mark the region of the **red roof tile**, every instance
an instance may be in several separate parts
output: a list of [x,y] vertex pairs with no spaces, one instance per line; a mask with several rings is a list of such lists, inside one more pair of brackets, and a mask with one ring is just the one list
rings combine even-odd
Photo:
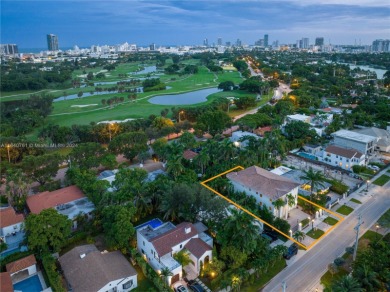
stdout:
[[210,246],[204,242],[204,241],[199,238],[192,238],[185,246],[186,249],[197,258],[199,259],[200,258],[204,255],[205,252],[212,250],[211,246]]
[[0,210],[0,228],[1,228],[13,225],[24,221],[24,216],[21,214],[16,214],[15,210],[11,207],[8,208]]
[[160,257],[171,252],[173,247],[197,235],[198,231],[192,223],[184,222],[178,225],[173,229],[154,238],[151,241],[157,252]]
[[77,186],[74,185],[51,192],[46,191],[38,194],[27,197],[27,205],[31,212],[35,214],[39,214],[42,210],[56,207],[57,205],[64,204],[86,197],[82,192]]
[[26,257],[10,263],[6,265],[6,270],[11,274],[18,272],[27,268],[37,263],[34,255],[30,255]]
[[10,274],[7,272],[2,272],[4,273],[0,273],[0,291],[3,292],[12,292],[14,291],[12,282]]
[[196,152],[189,150],[185,150],[183,154],[183,158],[188,159],[186,160],[191,160],[197,156],[198,154]]

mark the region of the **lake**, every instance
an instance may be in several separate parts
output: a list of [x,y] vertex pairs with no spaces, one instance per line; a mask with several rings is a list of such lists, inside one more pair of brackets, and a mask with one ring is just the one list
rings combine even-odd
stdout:
[[157,69],[156,66],[145,66],[143,70],[136,72],[130,72],[130,74],[140,75],[142,74],[146,74],[154,72],[156,72]]
[[153,104],[164,105],[188,105],[200,103],[207,101],[207,96],[220,91],[222,91],[217,88],[207,88],[209,89],[204,89],[180,94],[160,95],[150,98],[148,101]]
[[[356,65],[348,63],[343,63],[339,62],[338,64],[348,65],[351,70],[358,68],[363,69],[361,70],[371,71],[375,72],[377,76],[377,79],[383,79],[384,74],[388,71],[384,69],[380,69],[369,66],[363,65]],[[325,62],[329,63],[333,63],[332,61],[328,61],[328,60]]]

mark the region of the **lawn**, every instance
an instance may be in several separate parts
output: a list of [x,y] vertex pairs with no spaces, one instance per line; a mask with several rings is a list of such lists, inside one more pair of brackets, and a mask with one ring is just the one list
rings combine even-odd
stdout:
[[274,266],[269,268],[266,274],[261,274],[259,279],[255,279],[257,280],[252,284],[243,285],[243,286],[240,291],[245,292],[253,292],[258,291],[264,286],[275,276],[286,267],[286,263],[284,259],[280,259],[282,260],[277,261]]
[[141,292],[148,291],[157,291],[157,290],[152,281],[145,277],[145,276],[143,273],[141,268],[137,265],[133,266],[136,270],[138,275],[137,276],[137,288],[132,291],[138,292],[137,291]]
[[382,227],[386,228],[390,228],[390,209],[388,209],[380,218],[378,221],[379,225]]
[[390,182],[390,177],[386,175],[382,175],[374,181],[373,180],[373,184],[377,185],[382,186],[388,182],[389,180]]
[[330,217],[328,217],[324,219],[323,222],[329,225],[333,225],[332,226],[336,224],[338,221],[339,220],[335,220],[337,219]]
[[383,236],[378,233],[370,230],[369,230],[360,238],[363,239],[367,239],[371,242],[376,241]]
[[319,238],[325,233],[324,231],[320,229],[317,229],[313,230],[313,229],[309,231],[306,235],[307,235],[312,238],[314,239],[318,239]]
[[321,284],[328,288],[331,286],[334,281],[336,281],[343,276],[349,274],[347,273],[349,272],[342,268],[339,268],[339,271],[333,275],[328,271],[322,276],[320,280]]
[[353,197],[350,201],[358,204],[362,204],[362,202],[354,198]]
[[310,220],[307,218],[304,219],[300,222],[302,226],[303,227],[307,226],[309,224]]
[[341,214],[345,215],[349,215],[354,209],[351,207],[344,205],[340,207],[336,210],[336,211]]

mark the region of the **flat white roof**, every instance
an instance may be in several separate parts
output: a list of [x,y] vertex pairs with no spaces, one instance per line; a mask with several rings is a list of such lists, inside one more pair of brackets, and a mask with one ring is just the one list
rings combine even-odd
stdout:
[[310,116],[299,114],[296,114],[292,115],[288,115],[287,117],[294,120],[304,121],[305,122],[309,117],[310,119]]
[[282,175],[292,170],[290,169],[292,168],[290,168],[283,166],[279,166],[279,167],[274,169],[269,172],[271,172],[278,175]]
[[339,131],[332,133],[333,136],[347,139],[359,142],[368,143],[376,140],[376,138],[371,136],[366,135],[351,131],[347,130],[339,130]]

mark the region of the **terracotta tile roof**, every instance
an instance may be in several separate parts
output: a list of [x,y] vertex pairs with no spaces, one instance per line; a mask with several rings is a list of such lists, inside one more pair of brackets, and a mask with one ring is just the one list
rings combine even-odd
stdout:
[[197,258],[199,259],[200,258],[203,256],[205,252],[212,250],[212,248],[202,240],[199,238],[192,238],[184,247],[192,254]]
[[283,177],[256,166],[252,166],[238,172],[232,172],[226,175],[227,178],[232,181],[242,185],[250,189],[250,190],[266,196],[273,200],[275,200],[288,193],[293,189],[299,186],[300,184],[295,182],[290,179]]
[[356,157],[356,158],[360,158],[364,155],[362,153],[357,150],[351,148],[349,149],[339,147],[334,145],[330,145],[324,150],[327,152],[345,157],[350,159]]
[[[101,253],[94,245],[90,244],[76,247],[59,258],[60,263],[66,279],[71,286],[73,292],[98,291],[104,287],[107,284],[112,281],[137,275],[137,273],[133,267],[120,251]],[[81,254],[86,254],[82,259],[80,256]]]
[[0,210],[0,228],[1,228],[13,225],[24,221],[24,216],[21,214],[16,214],[15,210],[11,207],[8,208]]
[[2,272],[4,273],[0,273],[0,291],[5,292],[12,292],[14,291],[12,282],[10,274],[7,272]]
[[74,201],[78,199],[84,198],[86,196],[82,192],[77,186],[74,185],[51,192],[46,191],[38,194],[27,197],[27,205],[31,212],[35,214],[39,214],[42,210],[56,207],[57,205],[64,204]]
[[195,152],[190,150],[185,150],[183,154],[183,158],[188,159],[186,160],[191,160],[195,158],[195,157],[199,154]]
[[178,225],[173,229],[154,238],[150,242],[152,243],[160,257],[171,252],[173,247],[185,241],[190,239],[198,234],[198,231],[192,223],[184,222]]
[[272,126],[267,126],[259,128],[258,127],[255,131],[254,129],[254,132],[259,135],[264,136],[265,133],[267,132],[271,132],[272,130]]
[[18,272],[27,268],[35,264],[36,264],[36,259],[34,255],[30,255],[28,256],[23,258],[16,261],[10,263],[6,265],[6,270],[11,274]]

